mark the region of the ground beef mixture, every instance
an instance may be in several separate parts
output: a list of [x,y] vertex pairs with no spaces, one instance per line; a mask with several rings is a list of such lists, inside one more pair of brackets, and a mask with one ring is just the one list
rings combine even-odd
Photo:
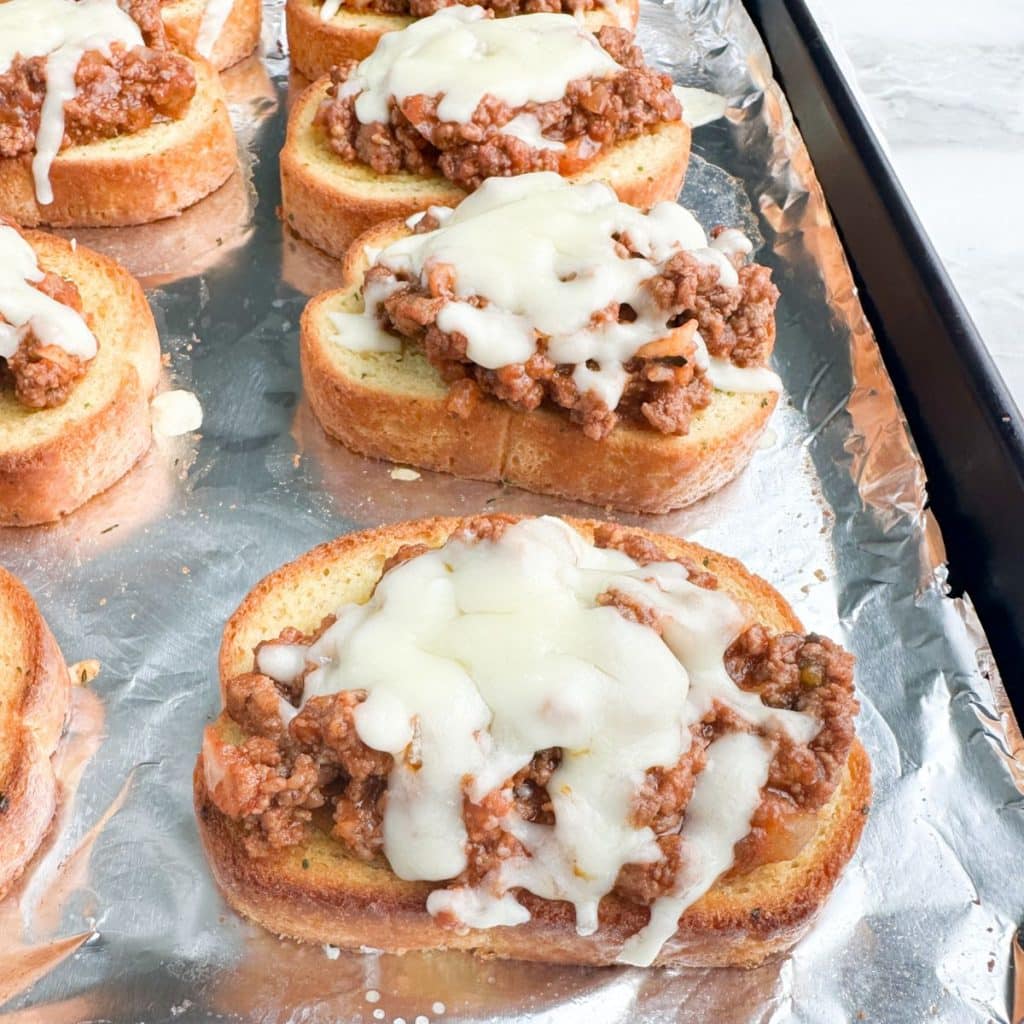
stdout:
[[[420,346],[450,388],[446,407],[452,415],[466,419],[484,394],[529,412],[543,405],[564,409],[590,439],[602,440],[622,421],[677,436],[688,432],[694,413],[709,405],[713,391],[709,378],[695,365],[691,327],[699,330],[711,354],[744,366],[765,365],[774,342],[774,309],[779,295],[767,267],[743,263],[743,256],[735,256],[739,283],[732,287],[721,282],[719,269],[683,251],[668,260],[660,273],[643,283],[666,316],[666,344],[651,355],[641,351],[624,365],[628,380],[618,406],[613,411],[592,391],[581,392],[573,380],[574,364],[557,364],[546,356],[545,340],[539,337],[537,351],[528,361],[487,370],[469,360],[465,334],[441,331],[436,321],[445,304],[455,297],[455,273],[451,265],[433,264],[424,283],[416,276],[399,275],[400,285],[375,310],[383,328]],[[627,304],[613,303],[593,315],[592,323],[635,320],[635,311]],[[367,272],[366,283],[392,279],[392,271],[378,264]],[[636,253],[628,238],[617,239],[625,259]],[[435,229],[438,221],[429,215],[416,226],[418,231]],[[484,298],[460,298],[482,308],[488,304]]]
[[[382,175],[399,173],[440,174],[468,190],[476,189],[487,177],[510,176],[541,170],[575,173],[613,143],[635,136],[663,122],[679,120],[683,111],[672,91],[672,79],[645,66],[641,52],[625,29],[605,27],[597,34],[601,44],[622,68],[609,78],[573,80],[562,99],[515,108],[488,95],[480,103],[468,123],[441,122],[436,112],[441,96],[413,95],[400,103],[392,99],[388,123],[360,124],[355,112],[356,96],[342,97],[340,88],[356,67],[354,60],[332,69],[330,93],[317,112],[315,123],[324,129],[329,147],[344,159],[366,164]],[[545,138],[563,143],[564,150],[538,149],[500,130],[519,113],[535,117]]]
[[[68,352],[60,346],[43,344],[30,330],[23,337],[18,348],[9,359],[0,358],[0,388],[11,386],[19,403],[29,408],[38,409],[50,408],[63,404],[75,385],[84,374],[90,362]],[[42,279],[33,286],[56,301],[82,313],[82,301],[77,286],[71,281],[46,270]],[[6,218],[0,216],[0,225],[17,230],[17,226]],[[4,319],[0,312],[0,323]]]
[[594,9],[597,5],[594,0],[348,0],[344,8],[354,11],[371,11],[379,14],[402,15],[420,18],[429,16],[442,9],[463,3],[467,6],[480,6],[500,17],[536,13],[565,13],[576,14]]
[[[65,147],[131,133],[146,128],[158,118],[180,118],[194,95],[196,84],[193,67],[187,59],[167,49],[157,0],[124,0],[121,4],[140,26],[147,45],[130,49],[113,43],[109,58],[94,50],[84,54],[76,73],[77,95],[65,105]],[[9,69],[0,76],[0,157],[15,157],[33,152],[46,90],[46,57],[15,57]]]
[[[223,747],[220,759],[224,770],[214,799],[222,812],[243,822],[250,854],[304,841],[315,810],[329,805],[333,810],[332,834],[360,859],[373,860],[382,850],[381,824],[392,757],[368,748],[356,735],[352,714],[366,693],[354,691],[310,699],[285,727],[280,714],[281,696],[297,701],[295,692],[283,692],[267,677],[253,672],[228,682],[227,711],[250,737],[239,747]],[[838,784],[854,735],[853,658],[837,645],[819,635],[774,634],[755,624],[739,636],[725,653],[725,668],[740,687],[757,692],[768,705],[816,714],[823,726],[807,746],[776,737],[776,750],[750,834],[736,846],[733,874],[745,873],[762,864],[794,856],[808,839],[813,814],[827,802]],[[726,733],[754,728],[725,707],[719,705],[692,727],[690,747],[675,766],[649,769],[633,803],[632,823],[653,830],[664,855],[657,863],[626,865],[620,872],[613,892],[636,904],[647,905],[670,891],[685,854],[679,831],[712,741]],[[464,789],[463,811],[467,832],[467,868],[450,886],[485,884],[504,860],[524,852],[517,839],[502,827],[502,818],[512,809],[530,823],[553,824],[553,809],[547,787],[563,756],[559,747],[538,751],[527,766],[477,803]],[[641,564],[673,560],[654,541],[609,523],[595,531],[595,545],[621,549]],[[470,542],[497,539],[515,519],[507,516],[484,516],[467,521],[459,533]],[[658,622],[651,611],[611,590],[605,603],[635,621]],[[686,560],[694,584],[714,589],[718,582],[712,573]],[[429,549],[416,543],[399,549],[386,563],[391,568]],[[303,634],[287,629],[280,639],[293,643]]]

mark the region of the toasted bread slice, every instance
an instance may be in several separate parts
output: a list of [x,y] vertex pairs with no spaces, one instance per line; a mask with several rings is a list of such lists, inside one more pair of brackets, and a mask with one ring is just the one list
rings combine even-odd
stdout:
[[23,226],[96,227],[141,224],[176,215],[221,186],[238,166],[237,149],[222,86],[215,71],[204,61],[196,61],[197,90],[184,116],[176,120],[158,120],[144,130],[62,150],[53,162],[50,178],[54,195],[53,204],[41,205],[37,202],[31,166],[32,154],[0,159],[0,212]]
[[[322,4],[317,0],[286,0],[286,26],[292,65],[309,79],[314,80],[326,74],[336,65],[346,60],[361,60],[371,53],[382,35],[405,28],[416,19],[409,16],[382,14],[364,10],[341,8],[330,21],[324,22],[320,15]],[[621,0],[614,8],[599,6],[585,14],[585,26],[593,32],[606,25],[620,26],[634,31],[640,14],[638,0]]]
[[[327,147],[322,130],[313,125],[314,117],[329,88],[328,78],[317,80],[301,97],[290,114],[286,141],[281,157],[282,210],[286,224],[298,234],[332,256],[341,258],[358,235],[385,220],[406,218],[431,206],[455,206],[467,195],[466,191],[443,177],[428,177],[405,173],[381,176],[366,165],[345,161]],[[685,121],[661,123],[656,129],[616,145],[597,157],[586,169],[568,178],[573,181],[604,181],[613,187],[622,201],[646,210],[663,199],[675,199],[681,188],[689,158],[690,130]]]
[[[296,939],[351,948],[370,947],[389,952],[428,949],[462,949],[497,957],[579,964],[613,964],[624,940],[647,922],[647,911],[612,895],[603,899],[599,932],[586,938],[576,935],[572,906],[521,895],[533,918],[524,925],[456,933],[437,924],[425,910],[425,898],[434,886],[397,879],[383,860],[367,863],[352,858],[342,845],[318,829],[309,843],[253,859],[245,853],[239,825],[224,816],[208,799],[201,755],[194,776],[195,803],[202,839],[215,876],[232,906],[269,930]],[[745,875],[723,878],[681,917],[677,933],[662,949],[657,964],[753,966],[793,945],[810,924],[858,844],[871,794],[869,759],[860,744],[855,741],[839,788],[819,815],[817,830],[797,858],[760,867]],[[320,546],[268,576],[253,589],[226,625],[219,663],[221,682],[251,669],[253,647],[288,625],[309,631],[344,603],[368,600],[387,558],[404,545],[417,542],[439,547],[463,521],[452,517],[404,523],[350,535]],[[636,530],[654,540],[672,556],[686,556],[718,575],[720,587],[751,610],[752,617],[775,631],[803,629],[782,596],[734,560],[678,539]],[[237,744],[245,739],[232,719],[223,714],[214,727],[222,740]],[[597,522],[568,520],[589,540]]]
[[716,391],[709,406],[695,414],[688,433],[679,437],[621,423],[604,441],[591,440],[560,411],[542,408],[527,413],[484,395],[465,420],[453,416],[445,409],[448,387],[416,346],[408,345],[397,353],[355,352],[338,344],[329,315],[332,311],[362,312],[361,283],[367,265],[366,248],[381,248],[408,230],[401,222],[391,222],[366,233],[351,248],[343,267],[348,286],[322,294],[310,302],[303,315],[300,336],[300,358],[305,391],[316,416],[327,432],[360,454],[475,479],[506,482],[529,490],[634,512],[660,513],[688,505],[724,486],[747,465],[779,399],[776,392],[737,393]]
[[69,707],[70,679],[59,648],[30,594],[14,576],[0,567],[0,682],[0,896],[4,895],[25,868],[44,837],[56,809],[57,787],[51,759],[60,739]]
[[[262,0],[231,0],[230,9],[208,57],[210,63],[219,71],[231,67],[252,53],[259,43],[262,25]],[[163,5],[161,12],[168,37],[173,46],[192,58],[200,57],[196,47],[203,19],[209,0],[171,0]]]
[[19,404],[10,388],[0,389],[0,525],[30,525],[52,521],[64,516],[120,479],[149,447],[151,440],[149,401],[161,373],[159,339],[152,313],[138,282],[115,262],[82,246],[74,247],[62,238],[31,230],[24,235],[35,251],[40,267],[74,281],[80,291],[84,312],[99,344],[98,353],[63,405],[34,411]]

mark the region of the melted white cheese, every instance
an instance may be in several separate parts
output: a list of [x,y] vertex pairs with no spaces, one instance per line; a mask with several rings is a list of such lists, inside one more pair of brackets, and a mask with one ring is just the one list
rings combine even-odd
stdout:
[[654,902],[649,923],[626,942],[618,958],[620,962],[641,966],[651,965],[664,944],[676,931],[681,914],[711,888],[717,878],[730,868],[734,860],[733,847],[750,831],[750,820],[761,801],[761,789],[767,780],[772,754],[770,744],[751,734],[733,733],[722,737],[708,747],[706,766],[698,776],[681,831],[685,854],[684,867],[676,881],[676,892]]
[[330,21],[338,14],[343,4],[343,0],[325,0],[320,11],[320,17],[322,21]]
[[196,51],[205,58],[209,59],[222,32],[233,7],[234,0],[206,0],[196,40]]
[[203,421],[203,411],[199,399],[193,392],[178,389],[164,392],[155,397],[151,403],[152,422],[154,433],[164,437],[176,437],[191,432],[199,430]]
[[538,150],[548,149],[562,152],[566,146],[560,141],[547,139],[542,133],[540,123],[535,115],[524,113],[520,113],[507,122],[501,129],[501,134],[512,136],[521,140],[531,147]]
[[43,345],[55,345],[82,359],[92,359],[97,353],[97,342],[81,315],[71,307],[57,301],[34,287],[45,275],[38,265],[36,254],[27,241],[11,227],[0,225],[0,322],[0,358],[9,358],[16,352],[22,340],[31,331]]
[[[620,550],[595,548],[560,519],[542,518],[511,525],[497,542],[456,539],[387,571],[365,605],[347,605],[302,660],[315,666],[306,677],[303,698],[362,689],[369,695],[356,711],[355,728],[365,744],[394,755],[383,822],[384,852],[399,878],[440,882],[458,876],[467,865],[463,794],[478,802],[528,764],[536,751],[557,746],[564,754],[547,787],[554,810],[554,826],[531,824],[510,811],[501,824],[519,840],[527,854],[506,860],[476,889],[437,890],[428,897],[428,911],[453,915],[468,928],[519,924],[530,915],[508,892],[519,886],[547,899],[567,900],[575,906],[577,931],[589,935],[598,927],[598,907],[625,864],[656,862],[662,855],[651,829],[631,823],[633,802],[649,768],[675,765],[690,746],[690,728],[719,700],[771,735],[782,733],[804,742],[821,728],[813,716],[765,707],[756,695],[738,689],[724,668],[723,653],[749,620],[727,594],[696,587],[677,562],[640,566]],[[652,922],[629,956],[656,955],[669,919],[699,897],[732,862],[732,845],[748,831],[772,752],[771,742],[742,734],[715,742],[683,827],[689,867],[670,903],[657,904]],[[612,586],[662,614],[665,637],[596,600]],[[270,656],[261,648],[259,669],[290,682],[300,658],[291,649]]]
[[[662,202],[647,214],[618,201],[613,191],[603,183],[571,184],[552,172],[490,179],[452,211],[431,210],[442,224],[437,230],[400,239],[376,254],[376,262],[397,274],[413,275],[425,283],[432,266],[445,263],[454,269],[456,300],[480,296],[489,301],[482,309],[463,301],[447,302],[436,319],[441,330],[465,335],[469,359],[488,369],[525,361],[536,351],[539,334],[547,339],[547,355],[557,363],[575,364],[574,381],[581,392],[594,391],[612,410],[619,404],[628,376],[622,367],[642,346],[667,335],[667,316],[642,285],[681,250],[717,268],[723,285],[736,286],[739,278],[731,257],[750,254],[752,245],[742,232],[730,228],[710,242],[694,216],[675,203]],[[398,348],[397,338],[376,328],[375,310],[387,281],[368,289],[364,325],[355,316],[335,321],[338,343],[357,351],[392,351]],[[756,392],[781,389],[777,375],[764,368],[741,368],[720,360],[710,360],[698,337],[697,363],[720,390]],[[594,313],[613,302],[630,304],[638,315],[633,322],[590,323]],[[627,235],[640,258],[624,259],[614,235]]]
[[82,56],[89,51],[98,51],[109,57],[112,43],[121,43],[127,48],[143,45],[143,39],[138,26],[132,18],[119,8],[115,0],[10,0],[0,4],[0,75],[9,70],[16,54],[26,58],[46,57],[47,90],[41,112],[32,167],[37,201],[44,206],[54,202],[49,177],[53,161],[60,150],[64,135],[64,105],[76,96],[75,74]]
[[454,5],[382,37],[372,54],[361,62],[341,89],[341,96],[356,95],[355,111],[360,123],[387,122],[391,98],[400,102],[413,95],[442,96],[436,113],[443,122],[468,122],[482,99],[489,95],[514,107],[562,99],[570,82],[578,78],[605,77],[619,71],[619,65],[570,14],[535,14],[492,19],[483,8]]

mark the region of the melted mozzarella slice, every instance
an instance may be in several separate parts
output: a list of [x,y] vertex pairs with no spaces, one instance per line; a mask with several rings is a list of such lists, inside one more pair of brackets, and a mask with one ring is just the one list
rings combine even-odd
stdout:
[[[660,202],[648,214],[618,201],[613,191],[602,183],[570,184],[552,172],[490,179],[443,218],[439,229],[399,239],[376,254],[376,262],[394,272],[393,288],[402,274],[427,282],[431,267],[448,264],[454,271],[455,300],[445,304],[436,320],[441,331],[465,335],[469,359],[488,369],[527,361],[537,348],[538,335],[546,338],[546,354],[556,363],[575,364],[573,378],[579,391],[596,393],[611,410],[618,406],[628,378],[624,366],[643,346],[667,335],[668,316],[643,285],[681,250],[716,268],[724,285],[736,286],[739,278],[731,257],[751,252],[751,242],[738,230],[727,230],[710,242],[694,216],[675,203]],[[719,390],[739,392],[780,391],[779,377],[764,367],[739,367],[720,359],[711,360],[698,334],[696,361]],[[397,351],[395,337],[377,328],[375,312],[387,283],[375,282],[373,295],[368,288],[363,326],[356,315],[334,320],[340,344],[357,351]],[[637,316],[632,322],[595,321],[594,314],[613,303],[630,305]],[[616,238],[627,237],[638,258],[625,259]],[[467,301],[476,296],[488,300],[482,308]]]
[[[486,95],[517,108],[532,102],[541,103],[562,99],[571,81],[582,78],[605,77],[619,70],[619,65],[570,14],[534,14],[492,19],[483,8],[454,5],[382,37],[372,54],[361,62],[344,85],[341,95],[357,95],[355,112],[361,123],[387,122],[391,98],[400,102],[414,95],[441,96],[436,115],[441,121],[467,123]],[[329,12],[326,4],[321,16]]]

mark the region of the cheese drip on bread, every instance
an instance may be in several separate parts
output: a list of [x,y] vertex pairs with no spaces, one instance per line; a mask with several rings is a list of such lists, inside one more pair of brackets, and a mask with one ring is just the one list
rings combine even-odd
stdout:
[[[427,909],[475,928],[522,924],[530,914],[513,896],[516,888],[573,904],[580,935],[597,931],[599,906],[625,864],[652,863],[663,857],[652,829],[634,825],[631,808],[649,769],[675,765],[690,747],[691,730],[717,703],[731,709],[760,732],[713,743],[683,826],[684,865],[672,894],[653,904],[651,922],[625,952],[631,962],[652,962],[680,916],[733,863],[733,845],[749,831],[773,753],[773,735],[808,743],[821,728],[815,716],[765,706],[756,694],[738,688],[724,667],[723,652],[748,623],[747,614],[725,593],[696,586],[678,562],[640,565],[621,550],[597,548],[560,519],[540,518],[508,526],[497,540],[454,537],[443,546],[412,558],[384,574],[366,604],[341,607],[336,620],[301,657],[293,645],[258,660],[260,670],[290,684],[309,663],[302,700],[349,690],[367,691],[354,720],[363,743],[394,755],[383,822],[384,851],[394,873],[403,879],[440,882],[458,877],[467,865],[463,796],[478,803],[529,764],[536,751],[559,747],[562,759],[547,785],[554,818],[551,826],[524,820],[511,809],[501,823],[526,852],[510,856],[477,887],[439,888],[428,897]],[[611,588],[659,615],[663,632],[630,619],[598,600]]]
[[[675,203],[660,202],[648,214],[618,201],[613,191],[603,183],[572,184],[550,171],[489,180],[454,209],[433,208],[430,213],[442,223],[437,230],[401,238],[376,254],[374,264],[388,268],[395,278],[371,283],[365,291],[366,315],[332,313],[338,343],[359,350],[395,351],[397,339],[374,326],[376,306],[398,286],[402,275],[427,283],[431,268],[444,264],[453,270],[455,300],[446,303],[436,319],[441,330],[466,336],[468,358],[489,370],[529,360],[543,337],[546,355],[555,363],[574,365],[573,379],[580,392],[593,392],[612,410],[620,403],[627,377],[624,365],[648,344],[668,335],[670,317],[643,285],[681,250],[717,269],[722,285],[735,286],[739,281],[731,255],[750,253],[752,244],[741,232],[729,229],[710,242],[694,216]],[[738,392],[779,391],[779,378],[765,367],[739,367],[724,359],[710,357],[698,332],[693,333],[693,359],[718,390]],[[594,322],[594,315],[614,302],[631,307],[637,316],[632,322],[613,319]],[[635,257],[627,259],[617,238],[627,238]]]
[[572,80],[613,75],[620,67],[589,32],[568,14],[534,14],[492,19],[483,8],[456,5],[417,21],[402,30],[384,35],[371,55],[361,62],[342,87],[341,96],[357,95],[355,110],[360,123],[388,122],[390,100],[403,101],[414,95],[441,96],[436,115],[441,121],[467,123],[482,100],[488,95],[514,108],[561,99]]
[[75,78],[80,61],[86,52],[97,51],[109,57],[111,44],[120,43],[127,48],[144,45],[141,31],[133,19],[118,7],[116,0],[8,0],[0,5],[0,75],[9,70],[16,56],[46,58],[47,90],[41,112],[32,166],[37,201],[44,206],[54,202],[49,172],[63,142],[65,128],[64,107],[77,93]]
[[206,0],[203,11],[196,39],[196,51],[203,57],[207,59],[211,58],[214,48],[222,32],[233,7],[234,0]]
[[26,240],[13,228],[0,223],[0,358],[8,359],[15,354],[23,338],[31,331],[43,345],[55,345],[84,360],[92,359],[97,354],[97,342],[81,315],[74,309],[52,298],[33,286],[43,280],[45,275],[38,265],[35,252]]

